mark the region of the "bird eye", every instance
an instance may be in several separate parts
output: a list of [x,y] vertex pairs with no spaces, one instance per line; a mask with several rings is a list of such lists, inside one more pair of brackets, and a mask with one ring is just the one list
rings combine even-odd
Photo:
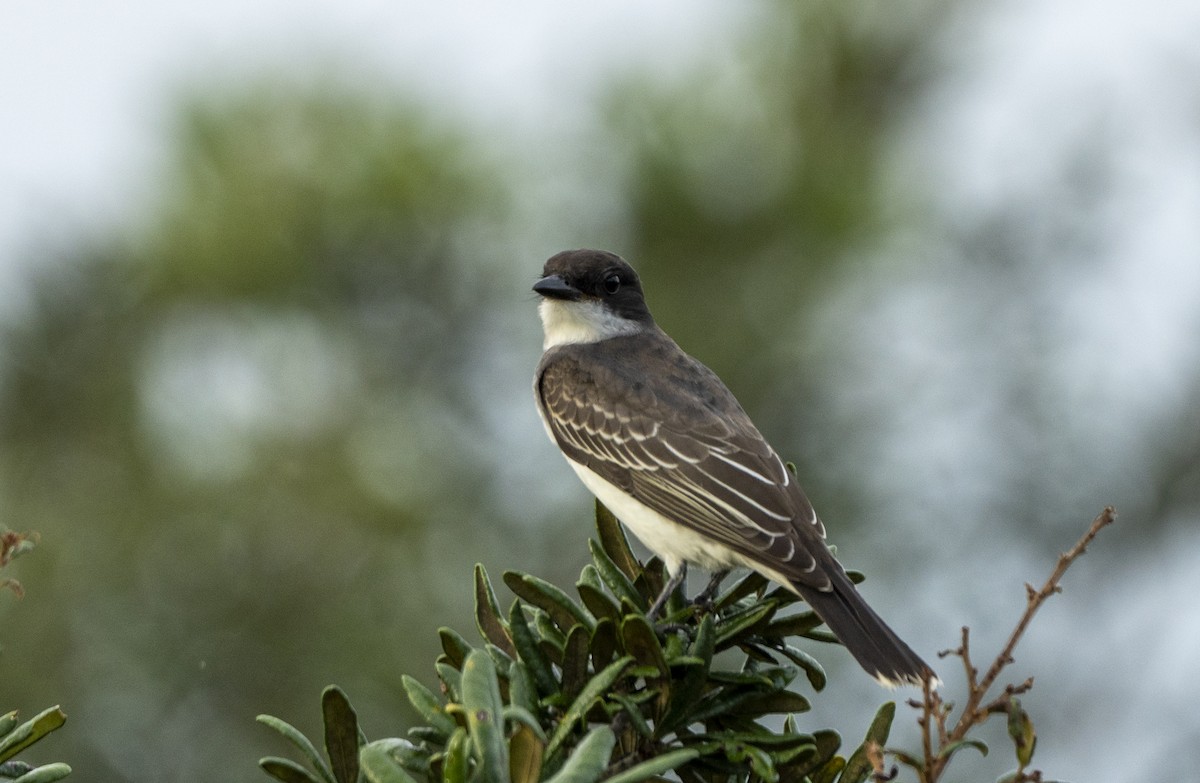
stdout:
[[604,287],[606,292],[611,295],[617,293],[621,286],[621,280],[618,274],[614,273],[607,276],[604,280]]

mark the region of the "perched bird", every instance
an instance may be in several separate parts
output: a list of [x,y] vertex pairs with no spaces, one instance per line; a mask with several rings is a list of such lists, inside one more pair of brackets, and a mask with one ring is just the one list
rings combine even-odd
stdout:
[[533,290],[541,297],[539,312],[544,330],[544,352],[536,371],[534,388],[538,409],[548,433],[587,488],[651,550],[663,559],[671,580],[650,611],[653,616],[684,577],[688,562],[716,572],[743,565],[795,591],[808,603],[868,673],[885,685],[916,684],[935,677],[930,667],[867,605],[825,543],[825,528],[793,476],[716,374],[682,350],[653,320],[634,269],[616,254],[595,250],[573,250],[551,256]]

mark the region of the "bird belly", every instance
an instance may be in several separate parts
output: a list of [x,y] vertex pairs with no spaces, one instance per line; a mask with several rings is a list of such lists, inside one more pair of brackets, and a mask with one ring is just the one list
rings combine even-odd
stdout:
[[583,483],[644,545],[663,560],[669,574],[675,575],[683,563],[689,563],[711,571],[740,566],[749,567],[782,584],[789,584],[788,580],[726,546],[671,520],[620,489],[584,465],[568,459],[568,464],[572,467]]

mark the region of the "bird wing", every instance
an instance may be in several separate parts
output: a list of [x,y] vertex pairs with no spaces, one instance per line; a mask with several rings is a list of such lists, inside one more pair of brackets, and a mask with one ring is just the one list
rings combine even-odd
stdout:
[[[617,339],[565,351],[553,348],[541,360],[535,386],[538,403],[551,436],[570,459],[585,466],[662,515],[796,581],[821,590],[828,589],[828,578],[817,562],[825,562],[824,528],[794,478],[718,377],[663,336],[638,363],[614,361],[604,352],[640,350]],[[654,372],[632,375],[633,366],[654,368]]]

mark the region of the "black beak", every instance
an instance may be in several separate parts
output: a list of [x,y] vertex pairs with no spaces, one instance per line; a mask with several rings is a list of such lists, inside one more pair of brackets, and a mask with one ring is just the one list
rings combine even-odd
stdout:
[[550,275],[541,279],[533,285],[532,290],[542,296],[549,298],[573,301],[581,298],[581,293],[578,289],[571,285],[562,277],[558,275]]

